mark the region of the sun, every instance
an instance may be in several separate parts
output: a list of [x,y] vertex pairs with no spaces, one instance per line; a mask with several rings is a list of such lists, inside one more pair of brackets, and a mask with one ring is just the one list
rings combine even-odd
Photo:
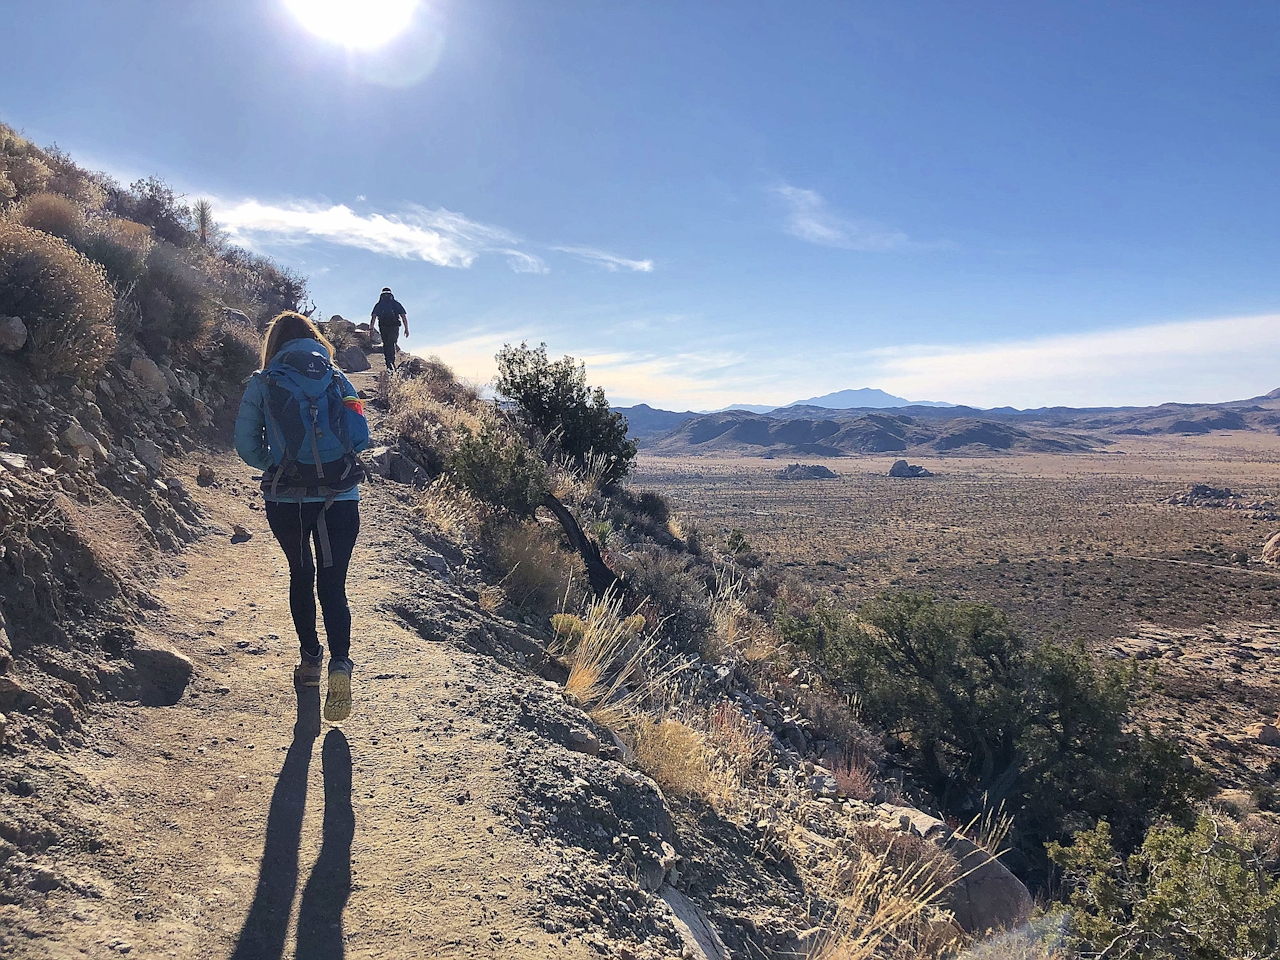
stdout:
[[393,40],[409,26],[420,0],[284,0],[285,6],[304,28],[322,39],[354,49],[372,50]]

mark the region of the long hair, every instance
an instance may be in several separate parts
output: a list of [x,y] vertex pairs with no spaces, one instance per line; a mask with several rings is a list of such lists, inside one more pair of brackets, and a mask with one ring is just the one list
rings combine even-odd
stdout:
[[277,315],[270,323],[263,344],[260,360],[260,369],[265,369],[277,353],[282,345],[292,340],[307,338],[315,340],[326,349],[331,363],[336,352],[333,345],[320,331],[312,320],[294,311],[286,311]]

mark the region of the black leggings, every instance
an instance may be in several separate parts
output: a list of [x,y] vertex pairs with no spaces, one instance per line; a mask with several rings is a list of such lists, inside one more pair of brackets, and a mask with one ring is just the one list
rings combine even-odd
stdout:
[[397,341],[400,330],[400,323],[380,323],[379,328],[382,340],[385,364],[388,371],[395,368]]
[[317,555],[324,556],[316,523],[325,504],[267,501],[266,514],[271,529],[284,552],[290,568],[290,609],[301,647],[309,653],[319,654],[320,648],[316,625],[316,600],[317,594],[323,616],[331,660],[347,659],[350,651],[351,617],[345,590],[347,571],[359,530],[359,501],[335,501],[325,514],[332,566],[316,565],[311,552],[314,539]]

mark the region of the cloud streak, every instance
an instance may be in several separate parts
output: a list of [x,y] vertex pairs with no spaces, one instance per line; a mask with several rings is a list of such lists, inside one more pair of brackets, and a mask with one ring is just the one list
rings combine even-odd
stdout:
[[962,346],[918,346],[887,348],[862,355],[862,366],[881,388],[900,395],[921,396],[985,406],[1006,404],[1025,407],[1053,405],[1145,405],[1169,401],[1202,402],[1241,399],[1270,390],[1280,382],[1280,316],[1266,315],[1163,323],[1120,329]]
[[[1280,316],[1272,315],[1161,323],[1122,329],[958,345],[903,345],[864,350],[829,350],[818,363],[810,353],[778,351],[763,359],[756,345],[745,346],[732,338],[673,346],[667,351],[599,348],[561,333],[555,347],[585,360],[590,382],[603,385],[614,403],[645,402],[668,409],[716,409],[732,403],[784,403],[841,389],[874,386],[900,396],[948,401],[982,407],[1101,406],[1150,405],[1166,402],[1215,402],[1261,394],[1280,384]],[[438,348],[444,358],[458,361],[468,376],[492,377],[493,354],[502,343],[531,339],[527,330],[513,329],[510,333],[474,338]]]
[[233,203],[215,202],[215,218],[233,241],[251,246],[264,241],[299,243],[322,241],[402,259],[420,260],[440,267],[469,268],[480,255],[490,253],[505,256],[512,270],[522,273],[546,273],[549,269],[541,258],[513,247],[520,239],[503,229],[483,224],[451,211],[414,206],[399,214],[359,213],[344,204],[326,205],[304,202],[270,204],[253,199]]
[[784,183],[774,188],[773,192],[783,201],[788,211],[784,226],[786,232],[800,239],[819,245],[844,249],[872,252],[886,251],[903,248],[911,242],[906,234],[869,220],[846,217],[831,209],[826,200],[816,191],[797,187]]
[[650,259],[638,260],[626,258],[593,248],[574,246],[556,246],[555,250],[568,254],[586,262],[596,264],[611,272],[626,270],[637,272],[652,272],[654,268],[654,262]]

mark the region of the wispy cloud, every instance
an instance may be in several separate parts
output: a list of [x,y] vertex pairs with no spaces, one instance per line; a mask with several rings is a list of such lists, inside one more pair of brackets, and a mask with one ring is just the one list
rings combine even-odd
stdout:
[[654,268],[653,260],[649,259],[640,260],[630,259],[589,247],[569,246],[556,246],[556,250],[571,255],[587,262],[596,263],[612,273],[621,270],[628,270],[638,272],[652,272]]
[[981,405],[1144,405],[1169,401],[1202,402],[1240,399],[1268,391],[1280,383],[1280,316],[1270,315],[1175,322],[974,345],[896,347],[864,353],[861,365],[877,386],[897,394]]
[[[757,344],[744,345],[730,336],[661,351],[630,348],[602,350],[564,330],[553,347],[585,360],[590,382],[603,385],[614,403],[644,402],[670,409],[716,409],[732,403],[783,404],[845,388],[877,387],[902,397],[948,401],[982,407],[1010,405],[1015,407],[1148,405],[1166,402],[1212,402],[1258,395],[1280,385],[1280,315],[1160,323],[1120,329],[960,345],[918,344],[856,350],[828,349],[818,360],[809,351],[777,349],[764,358]],[[457,363],[464,375],[486,379],[494,375],[493,355],[503,343],[544,338],[543,328],[537,322],[504,334],[479,336],[438,347],[441,357]]]
[[905,247],[910,241],[906,234],[869,220],[847,217],[831,209],[826,200],[816,191],[797,187],[784,183],[772,190],[787,206],[785,228],[788,233],[805,241],[824,246],[863,251],[885,251]]
[[418,259],[441,267],[468,268],[484,253],[504,255],[515,272],[547,273],[547,265],[538,257],[512,247],[520,240],[506,230],[480,223],[452,211],[411,206],[399,214],[359,213],[344,204],[324,205],[300,201],[286,204],[271,204],[252,199],[231,203],[215,201],[215,217],[231,239],[249,245],[268,240],[289,243],[319,240],[403,259]]

